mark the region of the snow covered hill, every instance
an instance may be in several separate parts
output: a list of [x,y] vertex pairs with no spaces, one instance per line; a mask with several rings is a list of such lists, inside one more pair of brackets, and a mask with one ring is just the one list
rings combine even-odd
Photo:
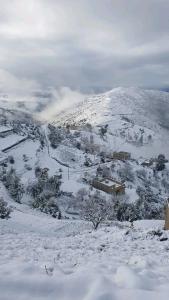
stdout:
[[[137,88],[123,88],[119,87],[105,93],[104,94],[94,95],[85,99],[85,100],[78,105],[71,107],[68,111],[62,112],[64,114],[59,117],[59,119],[63,118],[62,122],[66,122],[67,118],[71,122],[79,123],[88,122],[98,125],[103,123],[110,122],[113,115],[128,115],[130,119],[140,123],[144,120],[148,122],[148,120],[156,122],[162,126],[169,128],[169,121],[168,117],[169,105],[169,93],[153,90],[145,90]],[[72,120],[68,118],[70,113],[70,118],[73,117]]]
[[[5,200],[8,206],[12,206],[12,211],[9,219],[0,218],[0,300],[10,300],[14,298],[21,300],[41,300],[45,299],[54,300],[113,300],[140,299],[151,300],[168,299],[169,290],[168,286],[169,274],[168,262],[169,256],[169,235],[163,231],[164,221],[163,222],[164,203],[169,194],[169,164],[168,160],[169,134],[168,126],[169,100],[169,94],[161,92],[118,88],[104,94],[89,97],[83,102],[70,109],[58,114],[53,124],[43,123],[35,120],[33,115],[24,108],[0,104],[0,197],[1,211]],[[79,209],[79,205],[86,201],[87,194],[92,198],[97,189],[92,186],[93,179],[112,177],[111,178],[125,184],[125,194],[119,196],[102,191],[98,194],[102,202],[110,204],[112,215],[106,218],[97,231],[93,230],[91,223],[82,219]],[[132,152],[127,160],[112,157],[113,153],[120,150]],[[52,219],[53,207],[61,213],[61,220]],[[157,154],[161,153],[166,154],[166,159],[162,154],[162,163]],[[130,224],[131,218],[138,219],[133,223],[134,227]],[[148,160],[148,165],[145,160],[153,156],[153,160]],[[159,162],[161,167],[157,168]]]
[[116,88],[101,95],[95,95],[87,98],[82,102],[77,105],[75,105],[68,109],[58,113],[55,118],[54,124],[65,124],[82,125],[89,122],[93,127],[108,124],[109,132],[113,137],[109,137],[109,141],[113,140],[114,147],[117,150],[124,149],[131,152],[135,157],[142,156],[151,156],[156,155],[162,151],[169,157],[168,151],[169,143],[169,93],[151,90],[145,90],[137,88]]

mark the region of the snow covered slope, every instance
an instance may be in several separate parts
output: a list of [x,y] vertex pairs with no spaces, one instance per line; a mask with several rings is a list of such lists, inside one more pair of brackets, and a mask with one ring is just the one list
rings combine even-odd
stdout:
[[[129,151],[138,156],[151,156],[156,155],[162,151],[168,156],[169,140],[168,138],[169,134],[169,93],[151,90],[145,90],[137,88],[116,88],[103,94],[93,96],[89,97],[79,104],[59,113],[55,118],[54,124],[71,124],[82,125],[86,123],[90,123],[94,126],[98,126],[108,124],[109,126],[109,133],[117,138],[114,143],[118,144],[118,148],[122,148]],[[143,146],[139,150],[138,146]]]
[[130,229],[129,224],[125,223],[121,224],[115,223],[108,227],[104,226],[97,231],[92,231],[89,223],[81,221],[77,221],[55,220],[47,216],[42,215],[23,206],[24,205],[17,205],[9,220],[0,220],[0,238],[1,242],[0,247],[0,300],[9,300],[13,299],[24,300],[42,300],[46,299],[53,300],[125,300],[129,299],[133,300],[137,299],[152,300],[167,300],[169,291],[168,283],[169,277],[169,268],[168,264],[169,254],[169,241],[160,241],[158,236],[153,235],[153,230],[162,229],[163,222],[159,221],[140,221],[134,223],[134,229]]
[[103,94],[93,96],[89,97],[82,102],[78,105],[71,107],[68,111],[62,112],[61,116],[56,116],[63,122],[69,120],[70,122],[81,123],[84,121],[89,122],[96,125],[108,122],[111,122],[112,116],[116,115],[128,115],[130,119],[135,121],[141,124],[142,121],[150,122],[150,126],[152,121],[156,122],[160,125],[169,129],[169,120],[168,116],[169,108],[169,93],[151,90],[145,90],[137,88],[116,88],[112,90]]
[[[57,115],[55,124],[71,124],[70,128],[52,126],[35,122],[31,116],[9,107],[0,107],[0,148],[2,152],[6,146],[12,146],[9,150],[1,153],[1,169],[0,194],[13,208],[10,219],[0,219],[0,300],[41,300],[45,299],[54,300],[142,300],[167,300],[169,292],[168,282],[169,278],[169,236],[163,229],[164,221],[152,220],[134,221],[134,228],[127,222],[107,221],[95,232],[89,223],[81,220],[76,211],[77,193],[81,188],[91,192],[90,180],[96,176],[99,167],[118,180],[125,180],[126,190],[124,197],[125,203],[134,203],[138,198],[138,188],[147,195],[155,214],[158,207],[163,208],[165,199],[169,194],[169,163],[165,162],[165,170],[154,172],[154,166],[146,167],[140,164],[145,159],[133,160],[137,156],[151,157],[163,153],[168,157],[169,138],[168,122],[169,104],[169,94],[161,92],[118,88],[104,94],[90,97],[75,107]],[[57,220],[52,217],[32,208],[33,199],[27,192],[27,187],[36,183],[35,169],[38,167],[48,169],[49,175],[61,174],[61,195],[55,199],[62,212],[63,220]],[[25,191],[20,204],[16,203],[4,183],[5,176],[12,167],[20,179]],[[129,150],[132,154],[132,158],[128,161],[109,160],[107,156],[103,162],[101,153],[111,154],[114,150]],[[100,130],[108,123],[106,135],[102,136]],[[27,138],[16,146],[16,142],[23,138]],[[83,126],[90,122],[92,126]],[[142,191],[146,186],[146,191]]]

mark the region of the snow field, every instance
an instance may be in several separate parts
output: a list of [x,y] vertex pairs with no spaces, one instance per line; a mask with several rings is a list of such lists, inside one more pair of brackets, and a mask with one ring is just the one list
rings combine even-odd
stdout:
[[20,300],[41,300],[46,299],[53,300],[57,299],[62,300],[110,300],[143,299],[148,300],[153,299],[168,299],[169,285],[168,287],[169,273],[169,241],[160,242],[158,237],[153,237],[150,232],[155,229],[162,228],[163,224],[161,221],[139,221],[134,224],[134,230],[130,230],[128,222],[120,224],[116,222],[109,226],[102,225],[97,231],[93,231],[89,223],[81,221],[59,221],[27,208],[23,205],[18,205],[9,220],[0,220],[0,300],[11,300],[12,298]]

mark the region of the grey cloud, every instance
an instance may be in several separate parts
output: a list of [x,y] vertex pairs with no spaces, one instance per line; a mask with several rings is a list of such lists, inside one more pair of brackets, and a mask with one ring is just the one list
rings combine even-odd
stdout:
[[[86,91],[125,85],[159,88],[169,86],[169,20],[168,16],[169,6],[169,0],[91,0],[64,0],[60,1],[44,0],[17,0],[7,1],[0,0],[0,41],[0,81],[3,81],[2,74],[6,72],[18,80],[28,81],[27,87],[34,82],[33,87],[44,89],[66,86]],[[4,89],[8,86],[5,82]]]

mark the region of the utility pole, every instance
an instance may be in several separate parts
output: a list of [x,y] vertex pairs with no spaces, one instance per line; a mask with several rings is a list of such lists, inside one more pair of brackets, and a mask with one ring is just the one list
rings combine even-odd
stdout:
[[169,230],[169,199],[167,199],[167,203],[165,207],[165,224],[164,228],[165,230]]
[[69,170],[69,165],[68,167],[68,181],[70,177]]

